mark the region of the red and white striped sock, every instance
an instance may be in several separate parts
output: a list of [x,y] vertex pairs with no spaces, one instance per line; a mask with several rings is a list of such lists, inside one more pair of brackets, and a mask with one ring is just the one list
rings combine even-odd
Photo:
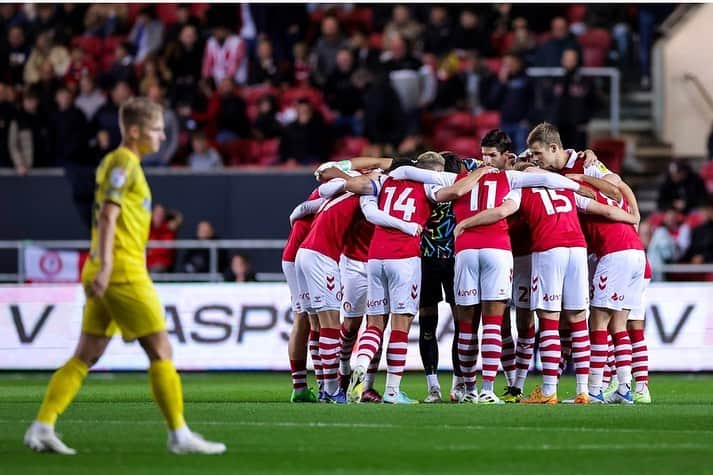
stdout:
[[616,368],[614,352],[614,346],[612,336],[608,332],[607,339],[607,359],[604,370],[603,383],[604,388],[608,387],[611,382],[613,378],[616,378],[616,373],[615,375]]
[[364,391],[371,389],[373,389],[375,377],[378,370],[379,365],[382,353],[382,349],[383,347],[380,342],[378,351],[374,357],[369,364],[364,380],[363,387]]
[[522,391],[526,380],[530,364],[533,356],[535,337],[535,328],[534,325],[527,329],[527,332],[518,335],[516,350],[516,377],[515,386]]
[[474,327],[472,322],[466,321],[459,321],[458,348],[459,366],[467,392],[475,391],[476,385],[476,364],[478,351],[477,340],[477,335],[474,334]]
[[613,337],[615,349],[616,370],[620,392],[623,392],[630,389],[632,373],[632,347],[628,332],[626,330],[615,333]]
[[482,315],[483,327],[481,351],[482,351],[482,391],[493,391],[494,381],[499,367],[502,350],[501,330],[502,322],[502,315]]
[[607,343],[607,330],[595,330],[590,332],[591,346],[591,358],[589,382],[589,392],[592,394],[599,394],[602,389],[604,368],[606,363],[608,346]]
[[319,353],[319,331],[311,330],[309,336],[308,346],[311,358],[313,363],[315,375],[318,385],[319,391],[323,390],[323,375],[321,359]]
[[561,355],[559,324],[558,320],[540,319],[540,356],[543,368],[543,384],[542,391],[543,395],[548,396],[556,393],[559,374],[559,367]]
[[364,368],[368,368],[372,361],[380,350],[382,344],[383,330],[375,326],[368,326],[359,339],[356,365]]
[[398,393],[400,389],[400,385],[406,360],[408,346],[408,333],[403,331],[391,330],[390,339],[387,348],[387,372],[386,385],[387,393],[392,394]]
[[589,378],[591,350],[590,345],[590,339],[586,320],[570,323],[571,330],[572,348],[572,360],[574,365],[576,378],[576,394],[586,393],[588,390],[588,382]]
[[306,377],[306,359],[304,360],[290,360],[292,383],[294,391],[299,392],[303,391],[307,388]]
[[336,394],[339,388],[338,381],[339,338],[339,328],[332,328],[320,327],[319,351],[322,364],[324,383],[324,390],[327,394],[332,395]]
[[349,330],[343,323],[340,328],[340,355],[339,372],[343,375],[349,375],[351,372],[351,359],[353,348],[357,338],[358,330]]
[[563,374],[567,367],[568,362],[572,353],[572,348],[571,329],[560,329],[560,335],[561,353],[558,370],[558,374],[559,378]]
[[645,339],[645,333],[643,329],[632,329],[628,331],[632,345],[632,371],[636,386],[635,389],[636,392],[642,392],[648,384],[648,351]]
[[[501,362],[506,379],[508,387],[514,386],[516,374],[515,345],[510,326],[506,327],[503,327],[502,334],[502,347]],[[509,318],[509,314],[508,316],[505,318]]]

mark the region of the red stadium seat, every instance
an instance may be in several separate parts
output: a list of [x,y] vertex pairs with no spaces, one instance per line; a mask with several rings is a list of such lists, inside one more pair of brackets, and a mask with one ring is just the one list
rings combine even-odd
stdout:
[[127,3],[127,10],[129,23],[133,25],[135,22],[140,10],[149,4],[145,3]]
[[703,214],[699,211],[693,211],[686,216],[685,222],[689,227],[692,230],[704,223],[704,218]]
[[502,58],[486,58],[485,61],[486,65],[490,71],[494,74],[496,74],[500,71],[502,64]]
[[345,29],[348,31],[352,31],[356,29],[364,29],[370,32],[373,28],[373,9],[370,7],[355,7],[352,11],[347,14],[344,19]]
[[587,5],[579,4],[570,5],[567,9],[567,18],[570,23],[579,23],[584,22],[584,18],[587,12]]
[[606,62],[607,55],[611,47],[612,41],[610,33],[606,30],[601,28],[592,28],[577,38],[582,48],[583,61],[583,65],[589,67],[603,67]]
[[229,166],[237,166],[253,164],[259,162],[261,155],[261,146],[259,141],[257,141],[246,139],[236,139],[221,146],[221,153],[225,160]]
[[702,167],[700,171],[700,175],[704,181],[707,190],[709,194],[713,194],[713,162],[708,162]]
[[253,86],[251,87],[242,88],[240,92],[241,95],[248,105],[252,105],[256,104],[262,97],[269,94],[279,98],[280,96],[280,89],[270,86]]
[[170,25],[174,24],[177,20],[177,12],[178,8],[176,3],[159,3],[155,5],[156,9],[156,13],[158,17],[164,25]]
[[127,36],[112,36],[104,38],[102,48],[102,56],[111,56],[112,60],[114,56],[115,52],[117,46],[127,41]]
[[284,91],[281,98],[282,107],[289,107],[294,105],[299,99],[306,98],[317,108],[319,108],[323,102],[321,91],[308,87],[299,87],[295,88],[289,88]]
[[364,150],[369,144],[368,139],[361,137],[345,137],[339,140],[335,146],[335,150],[329,160],[339,160],[350,159],[362,155]]
[[103,50],[103,44],[101,38],[96,37],[92,36],[80,36],[73,38],[72,43],[80,48],[87,54],[95,58],[99,58],[102,54]]
[[480,147],[480,140],[476,137],[456,137],[446,143],[444,149],[455,153],[463,157],[472,157],[479,155]]
[[475,131],[476,124],[474,116],[468,112],[458,111],[446,115],[437,120],[436,129],[442,132],[445,131],[451,131],[455,135],[465,136],[474,133]]
[[602,162],[612,171],[616,173],[619,173],[626,154],[626,142],[623,140],[611,138],[596,139],[591,145],[591,148]]
[[191,13],[201,19],[203,19],[205,15],[206,9],[207,11],[210,6],[210,4],[206,3],[195,3],[191,4]]
[[370,47],[375,49],[380,50],[382,49],[383,39],[383,34],[381,33],[375,32],[370,34],[369,39],[369,45]]
[[279,160],[279,153],[280,139],[277,138],[273,139],[263,140],[261,143],[261,155],[259,160],[259,164],[265,166],[271,165],[277,163]]
[[662,225],[664,216],[664,212],[653,212],[647,219],[653,230]]
[[489,131],[500,127],[500,113],[497,111],[483,111],[475,117],[475,124],[476,130],[478,135],[482,137]]

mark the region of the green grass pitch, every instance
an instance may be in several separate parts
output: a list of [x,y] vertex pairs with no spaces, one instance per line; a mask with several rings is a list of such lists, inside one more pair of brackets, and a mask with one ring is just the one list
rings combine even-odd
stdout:
[[[485,474],[713,474],[713,375],[652,375],[653,406],[470,406],[446,404],[409,406],[361,405],[298,405],[286,403],[290,392],[289,373],[259,373],[183,374],[187,419],[192,429],[229,445],[224,456],[173,456],[166,451],[166,434],[159,411],[150,398],[146,374],[91,374],[75,401],[56,426],[66,442],[80,452],[75,458],[34,453],[22,445],[22,435],[38,408],[49,374],[36,374],[0,373],[0,474],[71,474],[75,475],[146,474],[229,474],[263,473],[346,474],[470,473]],[[412,397],[425,397],[425,382],[421,373],[407,373],[402,386]],[[561,382],[560,399],[570,396],[575,382],[570,377]],[[443,387],[451,385],[449,375],[440,376]],[[528,390],[541,378],[534,374],[528,384]],[[383,388],[384,374],[379,375],[376,388]]]

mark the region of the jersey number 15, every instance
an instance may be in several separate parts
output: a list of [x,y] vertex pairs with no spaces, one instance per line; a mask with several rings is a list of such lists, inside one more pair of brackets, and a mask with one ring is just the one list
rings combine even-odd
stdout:
[[[556,189],[531,188],[533,189],[531,190],[539,195],[545,208],[547,215],[553,215],[557,213],[566,213],[572,211],[573,207],[569,198],[565,195],[558,194]],[[555,205],[555,203],[560,203],[562,204]]]

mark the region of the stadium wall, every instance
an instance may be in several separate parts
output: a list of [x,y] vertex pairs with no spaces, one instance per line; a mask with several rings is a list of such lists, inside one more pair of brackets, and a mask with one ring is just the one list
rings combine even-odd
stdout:
[[[177,367],[183,370],[289,370],[287,355],[287,342],[291,325],[288,288],[285,283],[253,283],[249,284],[157,284],[156,288],[164,305]],[[61,365],[72,352],[79,335],[84,297],[80,285],[29,286],[0,286],[0,370],[26,370],[53,369]],[[648,294],[647,335],[651,371],[713,371],[713,297],[710,284],[680,283],[651,284]],[[145,370],[146,359],[136,342],[127,343],[116,337],[96,368],[102,370]],[[451,318],[442,318],[438,333],[441,356],[441,369],[450,369]],[[410,334],[407,369],[421,369],[418,347],[418,317]],[[441,314],[449,315],[449,307],[442,303]]]

